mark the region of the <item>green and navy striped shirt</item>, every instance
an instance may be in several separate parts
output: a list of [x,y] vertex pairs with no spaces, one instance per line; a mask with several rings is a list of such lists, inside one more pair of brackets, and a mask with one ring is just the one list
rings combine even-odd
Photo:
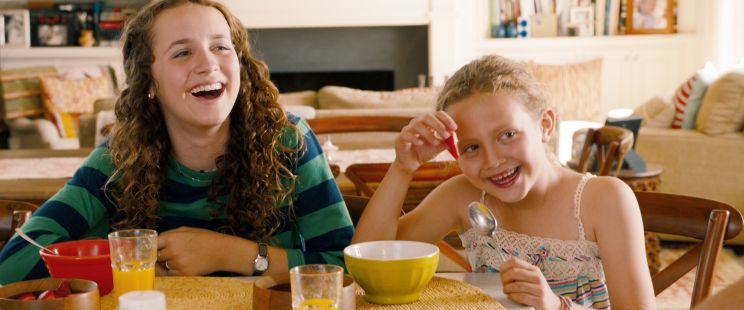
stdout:
[[[297,164],[292,166],[293,173],[298,177],[294,192],[294,215],[291,220],[287,215],[286,206],[281,208],[282,225],[274,234],[271,241],[273,245],[286,249],[289,267],[311,263],[328,263],[344,266],[342,250],[350,243],[353,232],[353,226],[344,202],[332,175],[317,139],[303,120],[288,114],[290,121],[296,124],[305,142],[304,147],[297,154]],[[105,196],[102,187],[111,175],[114,168],[108,155],[109,150],[105,144],[95,149],[66,185],[38,209],[22,228],[25,233],[43,245],[71,240],[91,238],[105,238],[112,229],[111,225],[122,214],[117,211],[117,206]],[[190,170],[179,164],[170,155],[167,167],[167,181],[162,188],[159,196],[160,206],[158,213],[160,219],[155,229],[160,232],[184,226],[216,230],[226,222],[223,215],[214,217],[210,215],[207,199],[208,186],[216,173],[202,173]],[[0,284],[6,284],[20,280],[47,277],[48,273],[38,254],[39,249],[15,235],[4,247],[0,255]],[[282,139],[287,144],[296,143],[296,138]],[[246,257],[246,265],[253,261]]]

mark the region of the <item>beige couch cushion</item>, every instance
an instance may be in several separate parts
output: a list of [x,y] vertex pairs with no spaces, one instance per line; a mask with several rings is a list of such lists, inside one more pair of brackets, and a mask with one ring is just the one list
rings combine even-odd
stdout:
[[544,83],[549,93],[548,98],[556,109],[560,120],[582,120],[603,121],[604,119],[600,112],[601,73],[602,63],[601,58],[581,63],[559,65],[550,65],[528,62],[524,63],[525,69],[539,81]]
[[660,96],[657,96],[650,99],[650,100],[634,109],[633,115],[638,115],[642,117],[642,126],[652,128],[670,128],[675,114],[674,106],[671,101]]
[[[641,127],[636,145],[636,152],[647,162],[661,165],[663,169],[660,188],[661,192],[700,197],[719,201],[730,204],[744,214],[744,195],[741,190],[744,186],[744,155],[744,133],[732,133],[714,136],[705,134],[696,130],[651,128]],[[744,244],[744,234],[740,234],[735,240],[736,244]]]
[[375,91],[361,90],[337,86],[325,86],[318,91],[318,107],[321,109],[377,109],[400,108],[425,108],[429,107],[433,110],[436,105],[437,90],[421,91],[402,90],[394,91]]
[[711,84],[706,93],[696,119],[696,128],[701,131],[708,134],[716,135],[735,132],[741,130],[744,120],[744,71],[738,71],[729,73],[721,77]]
[[317,101],[317,92],[309,90],[308,91],[304,91],[285,93],[281,93],[278,98],[279,103],[285,106],[307,106],[315,108],[319,107],[318,106]]

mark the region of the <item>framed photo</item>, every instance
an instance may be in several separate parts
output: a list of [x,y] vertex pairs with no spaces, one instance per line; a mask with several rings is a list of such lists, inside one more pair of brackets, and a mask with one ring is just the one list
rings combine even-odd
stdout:
[[34,10],[31,15],[31,46],[65,46],[76,45],[74,40],[78,37],[74,34],[76,21],[73,14],[69,12],[65,12],[54,10]]
[[675,33],[675,19],[673,13],[675,0],[627,0],[626,34],[642,34],[665,33]]
[[594,36],[594,7],[584,7],[575,7],[570,9],[569,14],[569,33],[574,36]]
[[0,16],[2,19],[4,28],[3,30],[4,42],[6,46],[23,47],[30,47],[30,27],[29,10],[19,9],[17,10],[0,10]]

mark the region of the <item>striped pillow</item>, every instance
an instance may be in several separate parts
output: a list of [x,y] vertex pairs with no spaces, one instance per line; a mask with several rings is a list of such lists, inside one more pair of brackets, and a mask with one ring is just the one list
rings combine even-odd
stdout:
[[703,69],[699,71],[678,88],[673,97],[673,102],[675,110],[674,118],[672,125],[672,129],[693,129],[697,113],[702,102],[703,96],[708,87],[717,77],[718,73],[712,63],[708,62]]
[[73,113],[62,112],[56,111],[58,112],[51,112],[50,114],[52,120],[56,126],[62,138],[77,138],[79,114]]

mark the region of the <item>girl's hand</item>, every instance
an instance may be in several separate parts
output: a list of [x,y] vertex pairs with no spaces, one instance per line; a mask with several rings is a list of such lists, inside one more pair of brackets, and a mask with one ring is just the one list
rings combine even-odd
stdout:
[[395,141],[396,155],[396,163],[408,172],[414,172],[419,166],[435,157],[439,153],[448,147],[443,141],[449,136],[451,131],[455,131],[457,126],[450,116],[443,111],[436,111],[413,119],[401,132]]
[[181,227],[176,229],[171,230],[161,233],[158,237],[158,264],[160,268],[157,268],[156,272],[164,272],[168,275],[203,275],[222,270],[225,260],[222,256],[231,253],[224,250],[230,248],[229,243],[231,238],[235,237],[204,229],[193,228],[189,227]]
[[560,309],[561,305],[560,298],[552,292],[540,269],[536,266],[532,265],[521,259],[513,257],[500,265],[500,277],[502,281],[504,294],[511,300],[516,302],[534,307],[539,310],[550,309]]

